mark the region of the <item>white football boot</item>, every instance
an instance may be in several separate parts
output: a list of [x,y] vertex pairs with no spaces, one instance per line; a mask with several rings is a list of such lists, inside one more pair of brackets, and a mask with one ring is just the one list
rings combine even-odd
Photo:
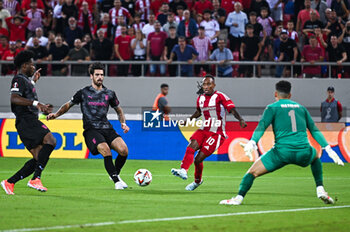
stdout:
[[187,185],[185,189],[188,191],[192,191],[199,187],[203,182],[203,180],[199,183],[193,182],[188,185]]
[[175,176],[177,176],[183,179],[183,180],[187,180],[188,176],[187,175],[187,171],[184,169],[183,168],[179,169],[173,169],[175,168],[171,169],[172,174]]
[[223,205],[241,205],[243,201],[243,196],[239,195],[236,196],[236,197],[229,199],[220,201],[220,203],[218,204]]
[[333,199],[330,197],[329,197],[327,192],[325,191],[323,186],[318,186],[316,189],[317,197],[322,200],[325,204],[333,204],[335,203]]
[[[120,177],[120,175],[118,175],[118,177],[119,181],[114,184],[120,183],[118,184],[118,188],[117,187],[117,185],[115,185],[116,190],[117,189],[120,189],[119,186],[121,185],[123,188],[124,189],[128,187],[128,186]],[[113,181],[113,180],[109,175],[109,179]]]

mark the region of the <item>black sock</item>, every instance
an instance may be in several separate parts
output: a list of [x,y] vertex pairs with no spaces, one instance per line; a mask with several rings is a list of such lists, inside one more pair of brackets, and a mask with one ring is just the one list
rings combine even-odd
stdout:
[[118,174],[118,176],[120,172],[126,161],[127,157],[128,156],[124,156],[118,155],[115,161],[115,166]]
[[104,158],[104,162],[105,168],[109,175],[115,183],[119,181],[118,174],[116,170],[116,168],[113,164],[113,161],[112,156],[107,156],[105,157]]
[[41,177],[41,174],[47,163],[51,154],[54,149],[54,146],[49,144],[44,144],[41,150],[39,151],[37,164],[36,165],[34,174],[32,180],[36,179]]
[[18,182],[18,181],[23,179],[30,175],[34,172],[36,165],[36,160],[34,159],[30,159],[32,160],[27,161],[24,165],[18,172],[8,179],[9,184],[10,183],[14,183]]

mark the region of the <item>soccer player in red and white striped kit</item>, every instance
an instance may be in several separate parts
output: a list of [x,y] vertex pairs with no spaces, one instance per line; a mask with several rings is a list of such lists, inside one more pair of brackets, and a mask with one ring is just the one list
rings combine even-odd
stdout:
[[[186,190],[191,191],[195,190],[202,182],[203,161],[222,145],[227,136],[225,132],[226,114],[227,112],[232,113],[235,118],[239,120],[241,128],[247,127],[247,125],[235,108],[235,106],[231,99],[227,97],[224,93],[215,90],[215,80],[213,76],[208,74],[204,77],[197,101],[197,109],[193,115],[188,119],[191,120],[198,118],[203,114],[203,127],[199,129],[191,136],[189,145],[187,147],[186,152],[182,161],[180,169],[171,169],[172,174],[186,180],[187,178],[187,172],[194,160],[195,166],[195,181],[186,186]],[[194,159],[194,155],[197,150],[198,152]]]

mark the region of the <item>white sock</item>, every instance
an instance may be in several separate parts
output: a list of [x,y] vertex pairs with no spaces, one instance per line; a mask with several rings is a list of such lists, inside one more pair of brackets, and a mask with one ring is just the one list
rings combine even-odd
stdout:
[[317,186],[316,191],[319,192],[325,192],[325,190],[323,186]]
[[237,195],[235,198],[238,200],[243,201],[244,197],[241,195]]

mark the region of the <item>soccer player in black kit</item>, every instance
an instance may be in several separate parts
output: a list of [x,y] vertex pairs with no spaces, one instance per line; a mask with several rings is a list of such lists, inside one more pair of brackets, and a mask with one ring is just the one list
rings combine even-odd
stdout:
[[14,195],[14,186],[16,182],[25,178],[34,172],[33,178],[26,184],[30,187],[43,192],[48,190],[43,186],[40,178],[42,172],[46,165],[53,150],[56,145],[56,140],[50,131],[42,122],[38,120],[38,110],[43,111],[47,110],[48,106],[39,102],[35,87],[35,83],[40,79],[40,68],[36,72],[33,61],[34,53],[27,50],[19,53],[14,59],[14,63],[19,73],[12,78],[11,89],[11,109],[16,117],[16,121],[15,125],[18,133],[25,147],[29,150],[33,157],[33,158],[26,162],[25,164],[18,172],[8,179],[1,182],[1,185],[7,194]]
[[[111,178],[115,184],[115,189],[123,189],[128,187],[126,183],[119,176],[120,172],[126,161],[128,153],[128,149],[127,146],[121,137],[116,132],[107,118],[108,109],[110,105],[115,110],[118,116],[121,126],[125,133],[129,132],[129,128],[125,122],[125,117],[122,109],[119,105],[119,101],[114,91],[106,88],[103,84],[105,66],[98,62],[90,65],[89,69],[90,77],[92,81],[91,85],[77,91],[71,100],[61,106],[59,110],[55,113],[49,114],[46,119],[50,120],[55,119],[67,112],[73,105],[79,104],[83,115],[83,124],[84,130],[83,134],[87,145],[91,153],[95,155],[100,154],[104,157],[104,162],[105,168]],[[115,161],[115,166],[113,163],[111,149],[117,151],[118,155]]]

